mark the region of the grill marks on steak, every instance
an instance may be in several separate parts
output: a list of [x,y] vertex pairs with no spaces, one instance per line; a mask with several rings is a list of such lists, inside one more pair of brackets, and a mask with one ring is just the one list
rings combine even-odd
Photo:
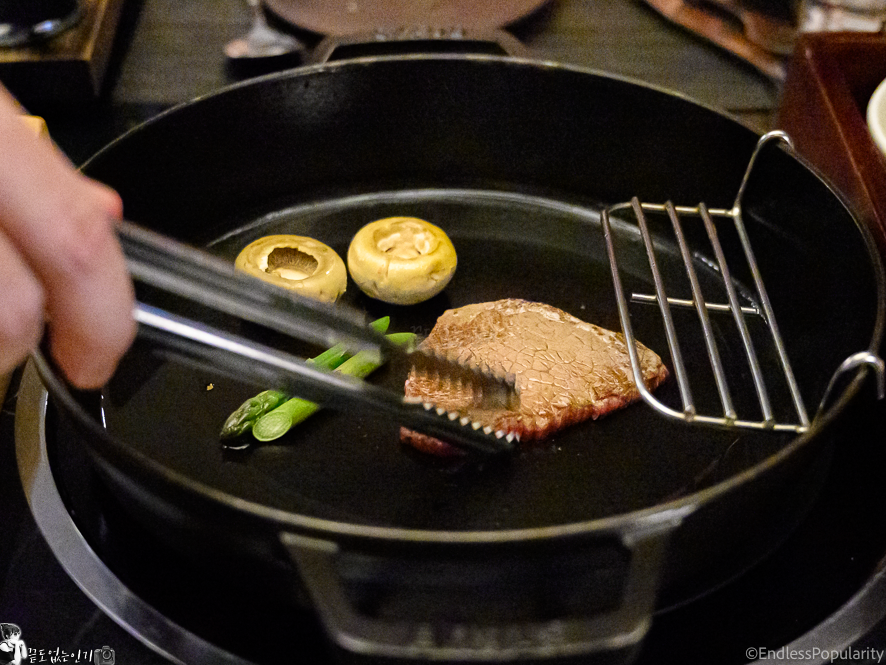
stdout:
[[[521,440],[539,439],[572,424],[599,417],[639,399],[623,335],[580,320],[563,311],[548,305],[514,298],[465,306],[444,312],[421,346],[468,363],[487,365],[495,372],[515,375],[520,401],[518,410],[483,410],[473,407],[471,391],[412,371],[404,388],[407,397],[432,402],[449,410],[458,411],[494,429],[517,434]],[[644,381],[651,391],[669,375],[658,354],[637,343]],[[454,454],[455,448],[437,439],[404,428],[400,431],[402,440],[432,454]]]

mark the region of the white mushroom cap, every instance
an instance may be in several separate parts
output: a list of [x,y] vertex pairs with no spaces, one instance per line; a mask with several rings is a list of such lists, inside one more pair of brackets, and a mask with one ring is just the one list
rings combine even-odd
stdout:
[[352,278],[367,295],[389,303],[406,305],[419,303],[432,297],[444,289],[451,279],[457,266],[456,252],[449,238],[442,229],[421,219],[410,217],[390,217],[373,222],[363,227],[352,239],[347,255],[348,269]]
[[323,301],[333,302],[347,289],[347,271],[343,260],[333,249],[323,243],[308,237],[292,235],[272,235],[257,239],[244,248],[235,261],[236,268],[271,283]]

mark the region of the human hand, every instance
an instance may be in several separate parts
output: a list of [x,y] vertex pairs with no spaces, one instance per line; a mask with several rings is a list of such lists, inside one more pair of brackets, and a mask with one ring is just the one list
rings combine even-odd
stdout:
[[122,217],[122,203],[116,192],[80,174],[48,140],[39,137],[23,123],[11,97],[0,88],[0,374],[12,369],[38,344],[48,321],[51,353],[56,363],[74,385],[84,389],[100,387],[112,374],[117,363],[135,336],[133,287],[114,230],[114,222]]

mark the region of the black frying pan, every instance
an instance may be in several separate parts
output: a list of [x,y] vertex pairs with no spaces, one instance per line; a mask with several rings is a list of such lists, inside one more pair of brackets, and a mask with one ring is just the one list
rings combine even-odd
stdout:
[[[235,454],[223,450],[216,435],[223,420],[255,388],[178,364],[139,343],[123,363],[100,402],[106,430],[88,426],[89,442],[104,475],[140,519],[207,561],[233,560],[238,574],[279,587],[293,561],[334,639],[351,651],[416,658],[491,659],[597,653],[629,655],[642,638],[654,605],[664,608],[711,589],[755,562],[791,530],[816,491],[828,463],[827,427],[862,385],[861,377],[840,387],[835,406],[804,436],[712,430],[670,422],[640,404],[528,446],[507,463],[471,460],[442,464],[399,446],[397,423],[378,417],[323,411],[278,442]],[[177,108],[122,137],[87,163],[83,171],[120,191],[129,218],[229,258],[258,236],[282,232],[312,235],[345,254],[349,240],[364,223],[389,215],[415,215],[445,228],[459,253],[459,271],[444,293],[417,307],[397,307],[370,300],[351,283],[344,300],[373,316],[391,315],[391,329],[426,333],[446,308],[512,296],[544,302],[605,327],[619,328],[599,219],[601,206],[631,199],[730,207],[757,138],[753,133],[715,111],[663,91],[573,68],[497,57],[407,56],[342,62],[263,78]],[[836,195],[804,165],[778,148],[763,153],[747,191],[745,218],[804,397],[813,412],[835,368],[851,353],[878,346],[883,322],[883,274],[871,242]],[[615,225],[628,288],[653,292],[637,234]],[[677,321],[691,369],[701,377],[700,402],[713,403],[696,322],[682,314]],[[740,408],[754,409],[741,349],[725,325],[715,323],[726,363],[737,375]],[[636,305],[631,312],[636,336],[670,362],[655,309]],[[690,229],[704,290],[717,300],[723,284],[701,239]],[[672,280],[683,274],[674,242],[658,230],[661,266]],[[399,390],[404,375],[387,368],[371,379]],[[663,400],[677,403],[673,381],[660,390]],[[725,250],[734,257],[737,241],[724,233]],[[783,394],[774,398],[779,414],[790,406]],[[764,368],[774,362],[773,350],[763,348]]]

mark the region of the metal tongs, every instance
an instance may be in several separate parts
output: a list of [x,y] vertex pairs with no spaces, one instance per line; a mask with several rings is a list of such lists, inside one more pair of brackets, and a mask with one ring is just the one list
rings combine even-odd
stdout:
[[[471,387],[476,405],[485,408],[513,408],[517,398],[513,377],[497,376],[487,369],[466,365],[422,349],[404,350],[370,328],[361,312],[340,305],[332,306],[296,294],[236,271],[232,263],[126,221],[119,225],[118,233],[133,279],[198,304],[306,342],[321,345],[343,344],[352,352],[369,350],[385,361],[404,356],[415,371]],[[183,354],[188,360],[240,379],[247,378],[259,385],[277,388],[332,408],[355,408],[387,413],[403,426],[436,437],[468,451],[488,454],[512,451],[515,445],[514,437],[433,404],[408,402],[402,394],[336,373],[319,369],[298,357],[230,332],[138,302],[134,314],[139,326],[139,334]]]

